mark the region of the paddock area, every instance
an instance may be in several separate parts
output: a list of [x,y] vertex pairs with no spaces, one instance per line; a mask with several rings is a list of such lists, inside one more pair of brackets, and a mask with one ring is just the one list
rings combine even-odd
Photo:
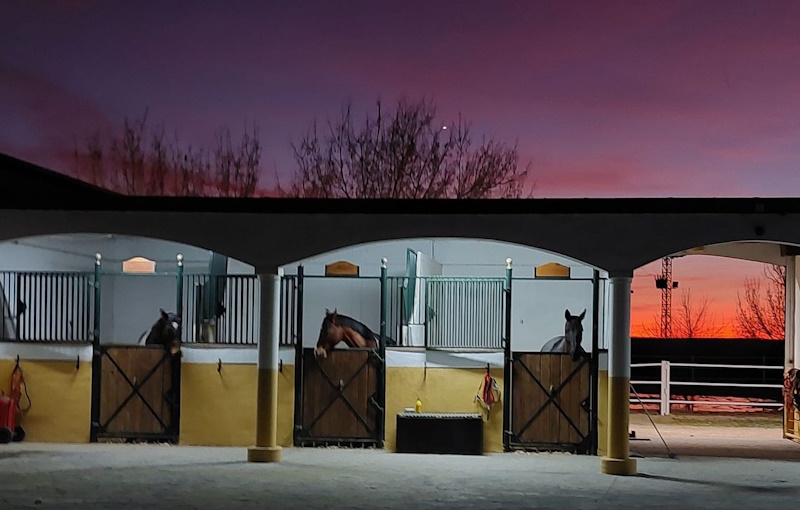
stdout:
[[0,448],[0,479],[4,480],[0,498],[0,508],[78,509],[111,508],[192,508],[215,509],[254,508],[332,508],[450,508],[471,509],[544,508],[581,509],[702,508],[736,509],[793,507],[800,491],[796,481],[800,476],[800,463],[772,461],[680,457],[676,460],[655,458],[639,459],[639,475],[620,483],[618,478],[600,474],[598,457],[560,453],[546,454],[507,453],[479,457],[393,454],[382,450],[303,448],[286,449],[283,462],[276,464],[255,464],[244,461],[241,448],[182,447],[151,445],[94,444],[74,445],[18,443]]
[[781,413],[706,413],[702,414],[680,413],[665,416],[651,415],[657,430],[643,412],[632,411],[630,428],[636,437],[631,439],[630,446],[631,453],[636,456],[650,457],[667,455],[667,451],[658,433],[663,437],[669,450],[679,456],[694,456],[728,458],[800,461],[800,444],[786,440],[783,436]]

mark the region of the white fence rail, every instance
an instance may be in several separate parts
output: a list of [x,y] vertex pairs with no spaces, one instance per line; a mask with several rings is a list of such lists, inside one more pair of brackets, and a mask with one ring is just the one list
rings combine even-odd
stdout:
[[661,373],[660,380],[630,380],[631,385],[635,388],[642,386],[660,386],[660,398],[641,398],[642,403],[655,403],[660,404],[660,415],[669,415],[672,404],[730,405],[737,406],[772,407],[783,407],[783,402],[714,401],[693,401],[671,399],[671,386],[727,387],[752,387],[784,389],[782,384],[701,382],[689,381],[676,381],[671,378],[671,367],[718,368],[778,370],[784,372],[784,366],[740,365],[708,364],[690,363],[673,363],[664,359],[660,363],[645,363],[631,364],[632,369],[640,367],[661,367]]

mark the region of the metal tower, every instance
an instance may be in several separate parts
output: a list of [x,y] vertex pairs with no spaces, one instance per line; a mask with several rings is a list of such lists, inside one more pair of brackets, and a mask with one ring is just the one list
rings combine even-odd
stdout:
[[672,278],[672,257],[667,256],[662,259],[662,274],[654,280],[657,288],[662,290],[661,299],[660,332],[661,338],[672,338],[672,328],[671,313],[672,301],[671,297],[672,289],[678,287],[678,282],[674,282]]

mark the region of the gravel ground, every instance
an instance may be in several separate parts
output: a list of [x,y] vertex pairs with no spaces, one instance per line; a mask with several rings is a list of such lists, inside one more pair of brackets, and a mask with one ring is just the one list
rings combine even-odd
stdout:
[[626,508],[743,508],[793,507],[800,496],[800,463],[763,460],[745,460],[678,456],[677,460],[658,458],[639,459],[639,476],[626,478],[602,475],[599,470],[600,458],[562,454],[499,454],[476,457],[395,454],[372,450],[316,449],[285,449],[282,464],[253,464],[245,462],[246,451],[242,448],[209,448],[116,444],[68,445],[23,443],[0,446],[0,509],[35,508],[93,509],[97,508],[138,509],[331,508],[377,509],[426,508],[492,509],[544,508],[563,509]]

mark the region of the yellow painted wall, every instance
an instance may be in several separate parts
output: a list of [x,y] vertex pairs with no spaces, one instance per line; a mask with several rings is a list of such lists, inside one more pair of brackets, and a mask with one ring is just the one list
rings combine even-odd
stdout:
[[[427,377],[423,367],[388,367],[386,375],[386,407],[385,448],[390,451],[396,451],[396,415],[408,407],[413,408],[418,397],[422,402],[423,412],[482,412],[483,408],[473,400],[485,373],[485,369],[427,368]],[[503,452],[502,427],[504,394],[502,394],[503,382],[503,370],[493,370],[492,374],[495,378],[501,391],[501,401],[492,407],[489,421],[484,420],[484,452]]]
[[608,438],[607,433],[608,407],[608,372],[605,370],[599,370],[598,373],[598,434],[598,456],[604,456],[606,453],[607,442]]
[[[181,398],[180,443],[186,445],[223,446],[248,446],[253,444],[255,439],[257,368],[255,364],[223,364],[222,371],[217,373],[217,364],[186,363],[181,366]],[[294,410],[294,366],[285,365],[279,374],[278,431],[278,445],[291,447]]]
[[[81,361],[80,368],[76,369],[76,361],[21,361],[20,365],[23,371],[32,405],[30,410],[24,416],[22,424],[26,432],[25,441],[40,442],[88,443],[90,439],[91,413],[91,380],[92,368],[89,362]],[[11,360],[0,360],[0,390],[8,394],[10,387],[10,377],[16,362]],[[22,404],[24,408],[27,404],[27,399],[23,395]]]

